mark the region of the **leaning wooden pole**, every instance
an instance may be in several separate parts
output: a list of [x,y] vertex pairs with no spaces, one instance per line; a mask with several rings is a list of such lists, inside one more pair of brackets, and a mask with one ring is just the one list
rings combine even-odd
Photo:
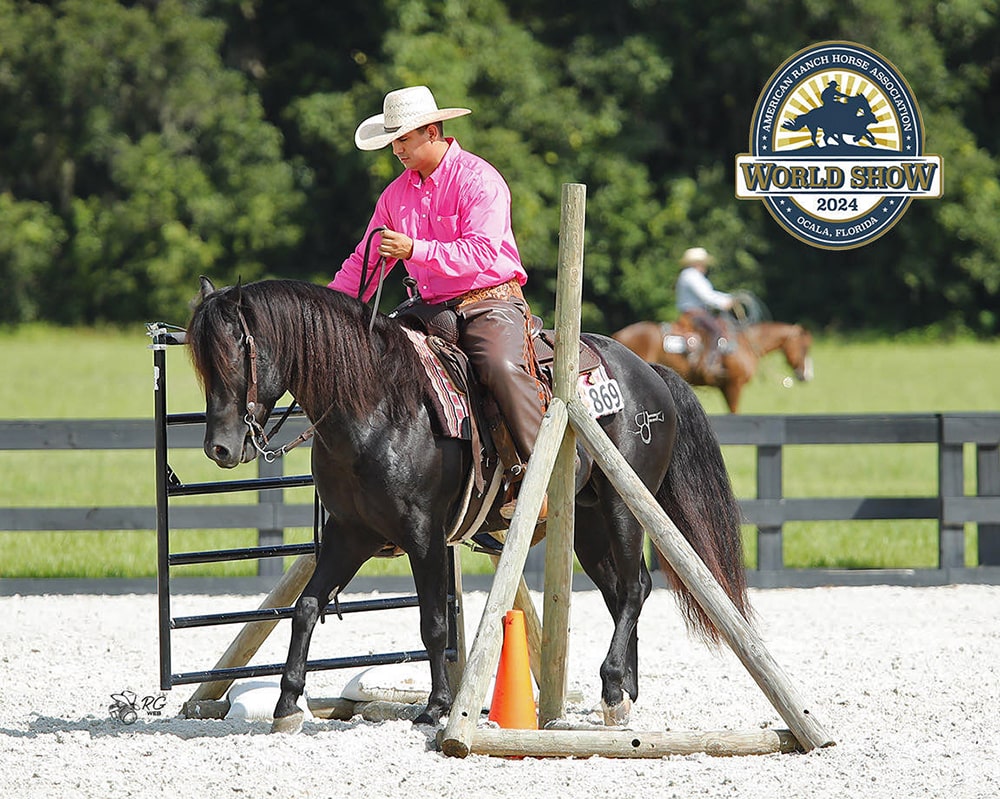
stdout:
[[577,399],[567,404],[570,420],[583,442],[657,547],[709,617],[783,719],[805,751],[835,743],[813,715],[788,678],[767,651],[759,636],[740,614],[706,566],[604,432]]
[[496,670],[502,644],[502,619],[507,610],[511,608],[524,567],[536,523],[553,465],[567,425],[566,404],[554,398],[542,421],[534,451],[523,479],[516,507],[475,637],[467,661],[462,683],[456,696],[441,738],[441,750],[448,755],[463,757],[469,754],[473,737],[486,696],[489,680]]
[[[539,687],[539,722],[542,726],[565,715],[573,561],[575,475],[574,468],[576,438],[571,428],[567,427],[549,483],[549,517],[547,521],[541,655],[542,665]],[[582,297],[586,186],[581,184],[563,184],[554,336],[555,340],[553,387],[554,396],[567,403],[575,397],[578,376],[580,323],[580,307]]]

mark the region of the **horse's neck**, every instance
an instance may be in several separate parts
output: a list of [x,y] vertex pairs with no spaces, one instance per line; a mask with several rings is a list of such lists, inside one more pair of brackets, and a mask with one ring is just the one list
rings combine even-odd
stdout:
[[755,351],[761,356],[783,347],[795,331],[796,325],[777,322],[764,322],[753,326],[749,331],[749,337]]

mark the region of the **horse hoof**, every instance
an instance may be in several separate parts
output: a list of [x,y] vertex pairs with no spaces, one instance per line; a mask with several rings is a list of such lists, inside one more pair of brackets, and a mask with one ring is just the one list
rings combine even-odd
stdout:
[[302,730],[304,714],[301,710],[288,716],[274,719],[271,728],[271,733],[295,734]]
[[619,703],[613,706],[608,705],[603,699],[601,703],[603,712],[605,726],[624,726],[628,723],[632,706],[632,701],[630,697],[626,695],[624,699]]

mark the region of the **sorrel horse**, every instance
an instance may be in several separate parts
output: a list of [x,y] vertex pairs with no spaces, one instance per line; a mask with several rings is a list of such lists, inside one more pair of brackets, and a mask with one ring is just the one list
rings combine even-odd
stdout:
[[[445,674],[448,579],[446,529],[460,501],[473,455],[468,440],[436,437],[428,409],[429,380],[409,339],[397,320],[378,314],[369,332],[369,311],[360,301],[317,285],[295,281],[265,281],[217,290],[206,278],[187,332],[194,366],[206,393],[205,453],[222,468],[232,468],[257,456],[256,432],[288,389],[316,427],[311,456],[315,487],[327,512],[316,568],[294,608],[290,643],[272,730],[298,731],[303,717],[295,701],[303,693],[310,637],[321,612],[348,584],[361,565],[391,543],[408,555],[419,603],[421,636],[429,656],[432,683],[428,704],[416,721],[435,725],[450,708],[453,696]],[[586,335],[622,388],[624,410],[601,418],[600,423],[745,616],[749,613],[740,535],[739,511],[714,433],[693,391],[675,373],[650,367],[624,347],[605,337]],[[616,625],[602,669],[602,698],[612,723],[624,717],[638,693],[637,620],[652,583],[643,559],[643,531],[606,477],[595,467],[578,493],[574,549],[582,566],[600,589]],[[667,572],[692,631],[709,641],[718,640],[718,632],[674,574]]]
[[731,413],[737,413],[742,390],[755,374],[759,360],[770,352],[781,350],[796,379],[800,381],[810,381],[814,375],[810,351],[813,335],[801,325],[778,322],[762,322],[735,329],[733,338],[734,351],[720,354],[717,368],[709,368],[697,353],[673,352],[667,337],[677,336],[683,339],[693,336],[700,337],[698,332],[681,324],[675,327],[643,320],[615,332],[612,336],[648,362],[663,364],[675,370],[691,385],[719,387]]

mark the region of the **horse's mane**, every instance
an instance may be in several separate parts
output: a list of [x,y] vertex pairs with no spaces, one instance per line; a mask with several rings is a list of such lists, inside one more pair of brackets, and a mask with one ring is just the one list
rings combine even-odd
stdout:
[[237,317],[240,309],[259,348],[269,352],[288,387],[294,386],[299,403],[319,414],[332,405],[353,418],[368,419],[380,405],[395,419],[415,412],[423,401],[426,382],[421,363],[402,330],[394,321],[378,315],[373,332],[368,331],[370,311],[358,300],[325,287],[301,281],[270,280],[227,288],[210,294],[194,310],[187,335],[195,371],[206,390],[218,379],[232,394],[240,392],[246,367],[242,329]]

